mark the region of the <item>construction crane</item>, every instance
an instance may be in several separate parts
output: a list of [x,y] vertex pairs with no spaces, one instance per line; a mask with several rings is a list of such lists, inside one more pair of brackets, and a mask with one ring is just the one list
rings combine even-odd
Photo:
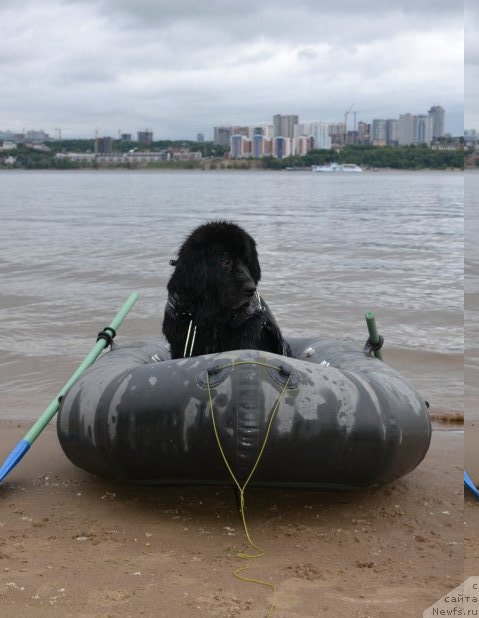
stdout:
[[368,114],[370,113],[369,110],[355,110],[352,112],[354,120],[353,123],[353,130],[356,132],[358,129],[357,115],[360,114]]
[[348,128],[347,129],[348,122],[348,118],[354,106],[354,102],[349,108],[350,109],[345,110],[344,117],[344,144],[345,146],[347,142],[347,138]]
[[67,133],[72,131],[76,131],[76,128],[68,127],[54,127],[53,130],[55,133],[55,139],[59,140],[60,141],[64,139],[71,139],[69,138],[64,136],[64,132],[66,131]]

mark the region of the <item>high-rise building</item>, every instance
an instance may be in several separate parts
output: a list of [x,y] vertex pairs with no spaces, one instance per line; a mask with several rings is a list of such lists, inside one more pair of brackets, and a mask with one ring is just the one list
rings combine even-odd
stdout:
[[273,139],[270,137],[266,138],[263,138],[263,145],[262,143],[263,149],[263,156],[267,157],[268,156],[272,156],[273,152]]
[[250,158],[252,155],[252,143],[250,139],[246,138],[245,138],[242,145],[243,147],[243,158]]
[[330,136],[332,144],[343,144],[346,131],[346,127],[345,123],[337,123],[335,124],[328,124],[328,135]]
[[153,141],[153,134],[151,131],[145,130],[146,131],[141,131],[137,132],[137,142],[143,145],[151,145]]
[[247,126],[233,126],[232,129],[232,135],[242,135],[247,138],[249,138],[250,134],[250,128]]
[[400,115],[398,125],[398,145],[430,144],[432,139],[432,121],[430,115],[414,115],[407,113],[409,114]]
[[378,146],[382,146],[386,145],[387,141],[387,121],[384,119],[373,119],[372,124],[371,122],[370,140],[372,144]]
[[415,143],[415,116],[410,113],[399,115],[398,130],[398,145],[410,145]]
[[227,146],[230,144],[230,139],[232,135],[232,126],[219,126],[214,128],[214,145]]
[[386,119],[386,141],[387,145],[398,145],[398,137],[399,123],[398,119]]
[[262,133],[254,133],[252,141],[252,156],[255,158],[261,158],[264,153],[264,138]]
[[103,137],[95,139],[95,154],[112,154],[112,146],[113,140],[109,137]]
[[253,145],[251,140],[246,136],[240,133],[238,133],[231,136],[230,141],[230,158],[237,159],[244,158],[248,158],[253,156]]
[[204,143],[205,140],[204,135],[203,133],[198,133],[197,136],[197,142],[200,143]]
[[274,135],[274,129],[273,124],[267,123],[262,125],[263,133],[264,138],[267,139],[272,140]]
[[300,156],[304,156],[313,149],[314,139],[310,136],[304,135],[300,135],[302,136],[295,137],[293,141],[293,152],[292,154]]
[[308,135],[310,130],[310,123],[299,123],[295,125],[294,130],[294,138],[295,138]]
[[298,115],[285,115],[277,114],[273,116],[273,137],[280,137],[294,138],[294,127],[299,123],[299,119]]
[[371,125],[368,123],[361,121],[359,121],[358,126],[358,143],[363,144],[368,144],[370,141],[370,131]]
[[432,139],[437,139],[443,137],[445,133],[445,110],[440,106],[432,106],[428,112],[428,114],[431,120]]
[[421,144],[425,144],[429,145],[432,140],[432,120],[430,115],[417,115],[415,118],[415,143]]
[[255,136],[260,135],[258,136],[263,136],[264,134],[264,127],[259,125],[255,125],[257,126],[251,126],[249,129],[249,137],[252,141],[253,140]]
[[328,124],[324,122],[315,121],[311,123],[310,135],[313,139],[313,145],[314,149],[331,149],[331,138],[329,134],[328,128]]
[[243,155],[243,150],[242,143],[244,138],[241,134],[231,135],[230,142],[230,157],[234,159],[240,159]]
[[289,156],[292,154],[292,150],[293,138],[287,138],[282,136],[278,136],[273,139],[273,156],[281,159]]
[[49,135],[47,134],[42,130],[31,130],[26,132],[25,137],[26,141],[39,144],[49,140]]

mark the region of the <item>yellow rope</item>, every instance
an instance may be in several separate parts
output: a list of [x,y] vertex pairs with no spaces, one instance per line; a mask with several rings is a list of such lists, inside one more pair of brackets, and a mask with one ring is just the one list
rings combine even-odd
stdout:
[[[255,462],[246,480],[242,486],[237,479],[228,461],[223,449],[217,428],[215,419],[213,402],[209,380],[208,371],[206,380],[213,427],[219,449],[226,466],[235,484],[239,491],[240,499],[240,510],[243,528],[249,544],[257,553],[253,555],[249,553],[239,552],[236,554],[240,558],[249,560],[261,557],[265,555],[265,551],[257,546],[251,538],[248,530],[245,513],[245,501],[244,492],[256,469],[260,461],[267,443],[273,421],[279,407],[281,401],[288,387],[290,377],[289,375],[282,390],[272,410],[266,430],[264,439]],[[265,586],[271,589],[273,593],[273,600],[270,606],[267,616],[271,617],[275,608],[274,598],[276,591],[275,585],[264,580],[246,577],[240,574],[249,568],[249,565],[236,568],[233,573],[236,578],[242,581],[249,582]],[[255,361],[240,361],[220,368],[222,369],[247,364],[254,364],[278,370],[277,366],[267,364]]]

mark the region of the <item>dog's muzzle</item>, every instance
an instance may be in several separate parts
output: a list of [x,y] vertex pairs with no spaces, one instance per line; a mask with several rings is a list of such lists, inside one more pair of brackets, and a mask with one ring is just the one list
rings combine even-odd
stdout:
[[242,306],[238,311],[234,312],[230,321],[231,328],[238,328],[248,320],[254,316],[260,314],[264,311],[264,307],[259,293],[255,291],[250,302]]

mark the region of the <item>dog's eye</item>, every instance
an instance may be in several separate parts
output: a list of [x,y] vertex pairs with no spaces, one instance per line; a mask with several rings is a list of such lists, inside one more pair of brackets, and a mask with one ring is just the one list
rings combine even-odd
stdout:
[[231,268],[232,264],[232,260],[229,258],[223,258],[221,264],[223,268],[228,269],[226,268]]

